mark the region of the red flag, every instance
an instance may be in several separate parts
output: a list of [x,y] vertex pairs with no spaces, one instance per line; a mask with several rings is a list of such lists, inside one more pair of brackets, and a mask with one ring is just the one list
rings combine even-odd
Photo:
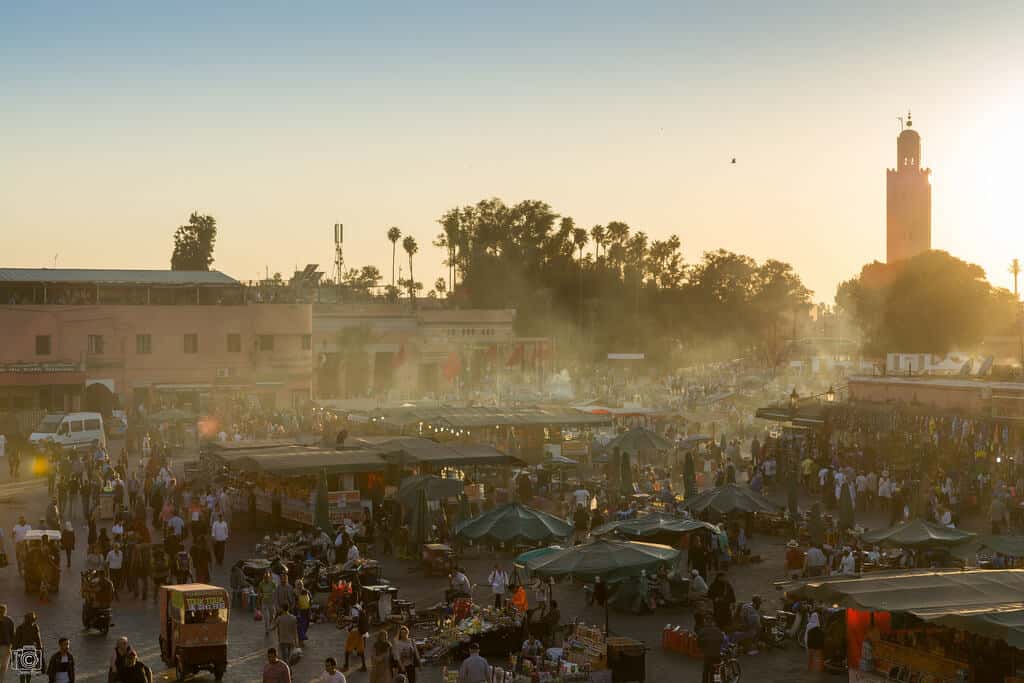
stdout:
[[461,372],[461,361],[459,355],[453,350],[449,355],[442,369],[443,376],[449,381],[453,381],[458,377]]
[[517,345],[507,362],[507,366],[511,367],[522,363],[524,356],[524,345],[522,344]]

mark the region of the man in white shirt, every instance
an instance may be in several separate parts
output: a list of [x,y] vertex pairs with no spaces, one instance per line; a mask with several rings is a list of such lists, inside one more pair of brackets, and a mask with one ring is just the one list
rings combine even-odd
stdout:
[[336,667],[336,660],[332,657],[327,657],[324,664],[325,670],[317,677],[310,682],[312,683],[347,683],[346,678]]
[[228,540],[229,532],[228,524],[224,520],[223,515],[218,515],[217,520],[212,523],[211,530],[211,534],[213,541],[215,560],[217,566],[223,566],[224,554],[226,542]]
[[493,569],[488,578],[488,582],[492,589],[494,596],[494,605],[499,610],[502,606],[505,594],[507,590],[508,582],[508,574],[496,564]]
[[121,584],[123,561],[123,554],[119,543],[115,543],[111,550],[107,553],[106,560],[106,564],[109,571],[111,581],[114,587],[114,598],[119,600],[118,589]]
[[25,540],[27,532],[32,531],[32,526],[26,522],[25,516],[19,516],[18,524],[14,525],[13,530],[13,537],[15,545]]
[[843,575],[851,576],[856,574],[856,563],[853,551],[849,548],[845,548],[845,553],[840,562],[840,574]]
[[590,494],[588,490],[582,488],[575,491],[574,494],[575,502],[576,506],[582,506],[589,511],[590,507]]
[[347,553],[346,560],[346,564],[353,564],[357,562],[360,558],[360,552],[356,543],[353,542],[349,548]]

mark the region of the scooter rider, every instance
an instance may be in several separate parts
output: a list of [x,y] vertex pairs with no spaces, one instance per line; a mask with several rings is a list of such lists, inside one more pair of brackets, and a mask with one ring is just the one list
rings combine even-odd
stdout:
[[91,576],[86,576],[86,581],[89,585],[83,596],[84,600],[85,620],[87,624],[92,624],[99,610],[110,609],[114,595],[114,586],[106,571],[98,570],[90,572]]

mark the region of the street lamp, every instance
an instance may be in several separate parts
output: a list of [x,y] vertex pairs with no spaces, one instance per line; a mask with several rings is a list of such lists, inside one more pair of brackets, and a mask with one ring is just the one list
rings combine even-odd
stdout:
[[828,389],[825,393],[825,401],[829,403],[834,402],[836,398],[836,394],[834,389],[831,384]]
[[799,395],[798,395],[795,387],[794,387],[789,397],[789,406],[791,411],[795,411],[797,408],[799,400]]

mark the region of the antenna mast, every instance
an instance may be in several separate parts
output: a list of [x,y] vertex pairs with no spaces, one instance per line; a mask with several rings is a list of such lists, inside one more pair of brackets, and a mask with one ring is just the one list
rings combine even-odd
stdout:
[[335,258],[334,259],[334,278],[336,283],[340,284],[344,270],[343,247],[343,223],[335,223],[334,228]]

